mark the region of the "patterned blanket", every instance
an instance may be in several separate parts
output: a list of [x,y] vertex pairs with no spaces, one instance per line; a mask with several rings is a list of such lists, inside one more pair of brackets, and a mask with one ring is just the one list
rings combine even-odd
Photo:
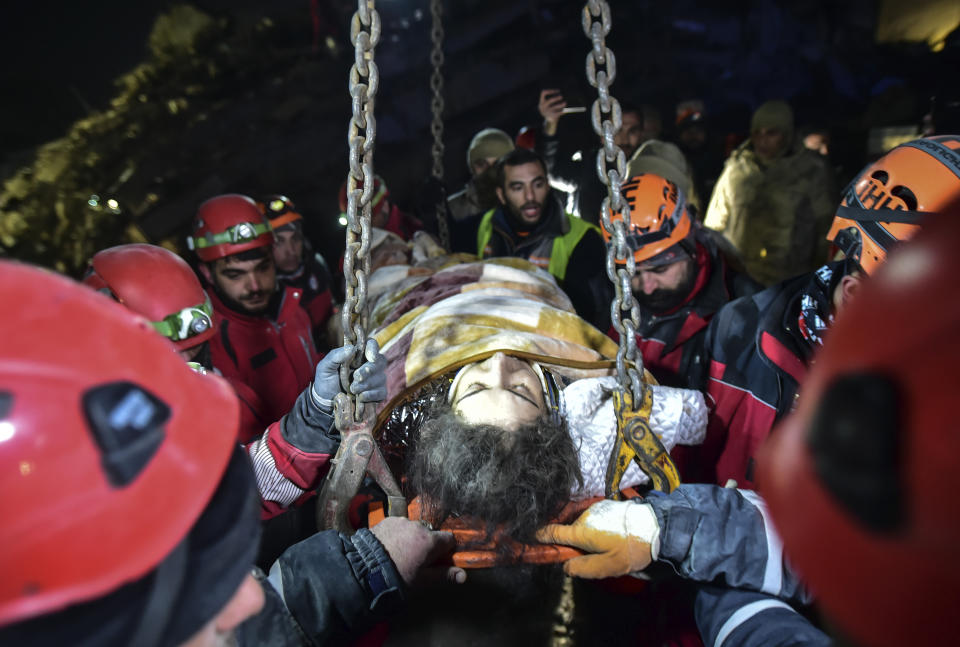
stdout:
[[618,348],[615,342],[575,314],[568,298],[558,287],[552,276],[522,259],[499,258],[475,262],[448,264],[436,262],[429,268],[400,265],[380,268],[371,276],[368,289],[371,311],[370,322],[382,352],[387,358],[388,398],[378,409],[381,420],[390,409],[427,382],[466,364],[484,359],[499,351],[538,361],[551,370],[570,379],[612,374]]

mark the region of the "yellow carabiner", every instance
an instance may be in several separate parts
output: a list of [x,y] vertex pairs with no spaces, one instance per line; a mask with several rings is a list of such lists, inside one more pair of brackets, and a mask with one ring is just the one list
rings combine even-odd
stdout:
[[641,470],[649,477],[654,488],[668,493],[680,484],[679,473],[668,452],[661,441],[651,429],[649,423],[653,401],[652,390],[645,385],[642,396],[642,406],[636,411],[633,406],[631,393],[620,389],[613,392],[614,406],[617,422],[617,436],[607,468],[605,484],[605,497],[619,501],[622,497],[619,484],[631,461],[636,461]]

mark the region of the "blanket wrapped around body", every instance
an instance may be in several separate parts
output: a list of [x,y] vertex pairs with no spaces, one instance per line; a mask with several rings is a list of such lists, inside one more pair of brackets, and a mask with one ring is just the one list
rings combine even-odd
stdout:
[[469,363],[482,360],[499,351],[539,362],[546,368],[568,379],[613,374],[618,347],[616,343],[577,315],[568,298],[559,288],[551,275],[522,259],[500,258],[446,266],[436,270],[401,265],[381,267],[372,276],[367,290],[371,305],[370,322],[382,352],[387,358],[388,397],[378,411],[387,411],[409,393],[431,380]]
[[[585,484],[570,494],[576,499],[602,496],[606,466],[617,430],[610,393],[617,383],[613,377],[618,344],[577,315],[551,275],[523,260],[509,257],[470,262],[434,261],[430,267],[388,266],[376,270],[368,286],[374,335],[387,359],[388,397],[378,410],[378,423],[382,424],[393,410],[424,385],[467,364],[484,359],[499,351],[536,361],[567,384],[564,410],[579,456]],[[703,441],[707,412],[700,392],[658,386],[647,371],[643,378],[654,390],[654,409],[650,425],[668,450],[676,444],[696,444]],[[621,482],[624,487],[641,485],[649,479],[633,464]]]

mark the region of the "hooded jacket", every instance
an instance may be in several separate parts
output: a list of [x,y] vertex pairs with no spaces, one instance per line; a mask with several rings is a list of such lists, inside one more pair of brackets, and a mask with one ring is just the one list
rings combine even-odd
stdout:
[[768,163],[761,162],[749,139],[731,154],[715,187],[706,212],[705,225],[722,233],[739,250],[749,274],[766,286],[819,267],[826,260],[827,244],[825,238],[833,217],[837,200],[832,177],[826,165],[816,153],[806,150],[798,140],[794,139],[784,154]]
[[292,408],[298,396],[313,378],[315,367],[320,358],[315,348],[311,333],[311,323],[306,311],[300,305],[302,291],[287,286],[279,292],[275,319],[267,315],[249,315],[238,312],[226,306],[213,289],[208,292],[217,318],[217,334],[210,339],[211,360],[226,379],[241,381],[256,393],[263,405],[262,416],[265,420],[277,421]]

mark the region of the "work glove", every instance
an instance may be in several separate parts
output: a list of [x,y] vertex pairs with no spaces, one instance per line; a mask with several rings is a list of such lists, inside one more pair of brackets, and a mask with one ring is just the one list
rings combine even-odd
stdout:
[[589,579],[598,579],[621,576],[643,571],[656,557],[659,546],[659,525],[651,506],[631,501],[602,500],[592,505],[572,525],[550,524],[539,530],[535,538],[542,543],[567,545],[591,553],[570,559],[564,563],[564,571],[571,576]]
[[[366,362],[353,372],[349,389],[351,393],[356,394],[358,402],[382,402],[386,397],[387,391],[386,382],[386,359],[379,351],[379,347],[375,339],[369,338],[366,344],[364,355]],[[333,400],[337,394],[341,392],[339,369],[344,362],[349,362],[353,355],[353,346],[349,344],[329,351],[316,367],[315,376],[311,391],[313,401],[321,410],[330,413],[333,409]]]

